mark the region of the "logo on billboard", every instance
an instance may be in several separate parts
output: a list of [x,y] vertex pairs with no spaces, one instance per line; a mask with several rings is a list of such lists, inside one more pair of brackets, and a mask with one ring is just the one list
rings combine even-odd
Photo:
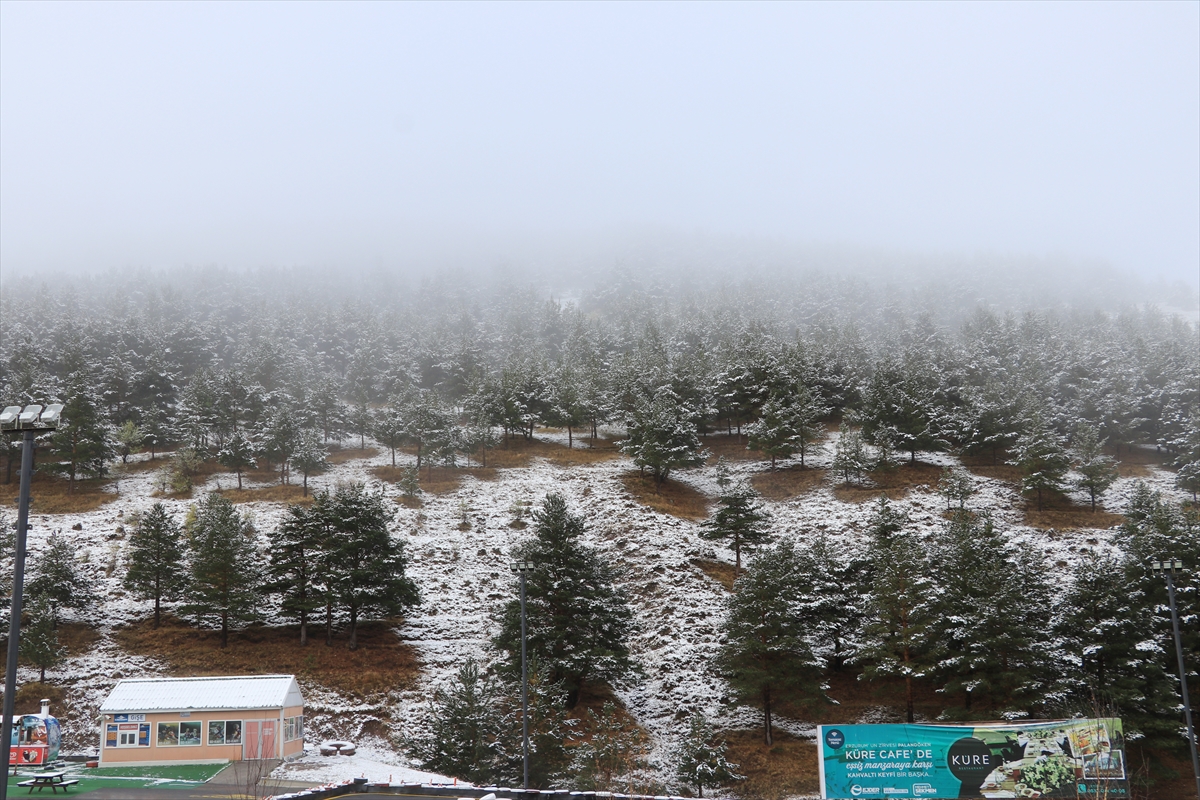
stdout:
[[881,787],[862,787],[856,784],[851,786],[850,791],[853,796],[872,795],[877,795],[881,793]]
[[912,791],[914,796],[933,796],[937,794],[937,790],[929,783],[919,783],[912,786]]
[[845,742],[845,736],[839,729],[831,729],[825,733],[825,743],[832,749],[837,750],[844,746]]

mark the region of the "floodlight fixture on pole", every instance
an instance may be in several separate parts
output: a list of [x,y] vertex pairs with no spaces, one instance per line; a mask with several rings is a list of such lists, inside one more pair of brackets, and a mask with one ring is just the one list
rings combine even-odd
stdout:
[[0,431],[9,435],[20,435],[22,442],[22,457],[17,521],[15,535],[14,573],[10,614],[10,629],[7,650],[6,672],[0,735],[2,754],[0,758],[0,774],[6,778],[0,782],[0,800],[7,798],[7,775],[11,757],[11,744],[15,699],[25,559],[35,436],[39,433],[51,432],[57,429],[61,423],[62,404],[54,404],[44,407],[38,404],[24,406],[9,406],[0,411]]
[[1198,798],[1200,798],[1200,757],[1192,716],[1187,684],[1187,680],[1175,597],[1174,578],[1177,572],[1183,572],[1183,562],[1172,559],[1165,561],[1152,561],[1150,567],[1153,574],[1165,577],[1167,585],[1175,646],[1177,655],[1181,694],[1183,702],[1186,726],[1191,753]]
[[523,756],[523,789],[529,789],[529,749],[527,643],[526,604],[526,574],[534,569],[534,563],[529,561],[510,562],[510,569],[519,575],[521,627],[522,704]]

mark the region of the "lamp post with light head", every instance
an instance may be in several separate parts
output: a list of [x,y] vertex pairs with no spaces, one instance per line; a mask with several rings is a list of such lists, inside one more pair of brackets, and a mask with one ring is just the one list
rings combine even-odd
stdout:
[[15,537],[14,569],[2,717],[0,734],[0,800],[7,798],[7,774],[10,763],[22,603],[23,582],[33,461],[34,440],[37,434],[57,430],[61,422],[62,404],[52,404],[46,407],[35,404],[24,406],[6,406],[0,414],[0,430],[6,435],[19,435],[22,440],[22,453],[18,509]]
[[529,749],[528,706],[527,639],[526,616],[526,574],[534,568],[534,564],[528,561],[510,562],[510,569],[519,575],[520,591],[521,641],[522,695],[523,761],[523,789],[529,789]]
[[1197,795],[1200,799],[1200,756],[1197,749],[1197,743],[1193,724],[1187,684],[1187,679],[1175,598],[1174,575],[1183,570],[1183,562],[1176,560],[1150,562],[1152,573],[1165,577],[1167,583],[1175,646],[1177,654],[1181,693],[1183,702],[1188,737],[1197,787]]

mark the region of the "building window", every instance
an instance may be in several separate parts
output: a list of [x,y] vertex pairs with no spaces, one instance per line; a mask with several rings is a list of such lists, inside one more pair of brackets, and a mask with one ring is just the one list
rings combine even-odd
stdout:
[[303,738],[303,715],[284,718],[284,729],[285,741],[294,741]]
[[201,722],[159,722],[156,741],[158,746],[196,746],[201,744]]
[[137,723],[106,724],[105,746],[115,748],[138,747],[150,747],[150,723],[135,724]]
[[242,745],[242,722],[238,720],[213,720],[208,722],[208,745]]

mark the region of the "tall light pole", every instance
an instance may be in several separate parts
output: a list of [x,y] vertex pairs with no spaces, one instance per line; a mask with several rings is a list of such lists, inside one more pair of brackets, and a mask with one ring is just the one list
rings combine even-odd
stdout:
[[1188,736],[1197,788],[1197,795],[1200,799],[1200,758],[1198,754],[1196,737],[1193,725],[1179,625],[1175,599],[1175,592],[1173,579],[1176,572],[1183,569],[1183,562],[1177,560],[1153,561],[1150,568],[1154,574],[1164,576],[1167,583],[1175,646],[1177,654],[1181,690]]
[[529,740],[528,717],[528,682],[527,659],[526,587],[526,574],[534,568],[532,561],[511,562],[510,569],[519,575],[520,591],[521,632],[522,704],[523,754],[523,789],[529,789]]
[[35,437],[38,433],[56,430],[61,420],[62,404],[52,404],[44,409],[41,405],[9,406],[0,411],[0,430],[7,435],[20,435],[22,439],[22,458],[15,542],[14,570],[2,716],[0,731],[0,800],[7,798],[8,770],[10,763],[15,699],[25,557]]

